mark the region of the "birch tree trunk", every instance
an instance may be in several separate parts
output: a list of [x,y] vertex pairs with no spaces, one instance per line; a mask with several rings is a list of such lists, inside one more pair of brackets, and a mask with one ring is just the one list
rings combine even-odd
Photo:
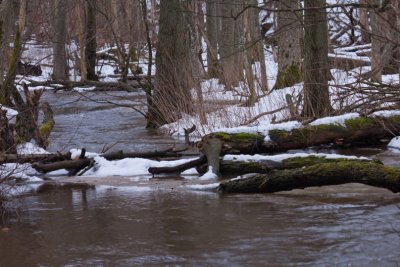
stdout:
[[53,75],[55,80],[68,80],[68,68],[65,44],[66,46],[66,36],[67,32],[66,25],[67,0],[56,0],[55,5],[55,12],[53,34]]
[[328,36],[327,15],[326,10],[322,7],[326,6],[326,0],[305,0],[304,25],[305,30],[304,41],[304,103],[303,116],[308,117],[320,117],[328,115],[331,112],[332,108],[330,104],[328,81],[329,68],[328,57]]
[[278,27],[277,31],[278,53],[278,73],[276,83],[273,89],[279,89],[291,86],[302,81],[301,44],[300,42],[302,34],[301,19],[301,13],[294,11],[299,9],[299,0],[282,0],[277,3],[279,12],[277,12],[277,21]]

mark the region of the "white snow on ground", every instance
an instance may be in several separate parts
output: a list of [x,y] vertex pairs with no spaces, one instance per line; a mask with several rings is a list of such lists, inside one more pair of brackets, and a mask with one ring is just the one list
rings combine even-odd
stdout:
[[381,110],[383,111],[378,111],[373,113],[372,116],[381,117],[385,118],[393,116],[400,116],[400,110]]
[[[79,157],[81,155],[81,151],[83,150],[80,149],[70,149],[71,157],[71,159],[75,159]],[[88,158],[94,158],[100,155],[97,153],[91,152],[87,152],[86,150],[85,155]]]
[[96,89],[96,87],[94,86],[90,87],[74,87],[73,90],[79,92],[83,92],[92,91]]
[[37,177],[37,172],[29,165],[31,164],[23,164],[7,163],[5,164],[1,164],[0,167],[0,177],[13,177],[33,182],[43,181],[43,180]]
[[397,150],[395,151],[400,150],[400,136],[396,136],[398,137],[395,137],[389,142],[387,146],[388,148],[392,148],[396,149]]
[[213,183],[209,184],[201,184],[189,185],[185,185],[184,187],[195,190],[212,190],[218,187],[219,185],[219,183]]
[[349,119],[359,118],[357,117],[361,116],[357,113],[349,113],[342,115],[338,116],[326,117],[318,119],[310,123],[310,125],[317,126],[315,125],[330,124],[336,124],[340,125],[345,126],[345,121]]
[[50,154],[50,153],[33,142],[28,142],[26,143],[17,145],[17,153],[21,155],[28,154]]
[[197,175],[199,174],[197,170],[195,169],[197,168],[190,168],[192,169],[188,169],[182,172],[181,175]]
[[18,111],[15,110],[4,106],[0,104],[0,109],[6,111],[6,116],[8,120],[12,120],[13,119],[18,115]]
[[194,159],[185,159],[170,161],[156,161],[147,159],[139,158],[128,158],[120,160],[113,161],[109,161],[99,156],[94,158],[96,163],[94,167],[84,175],[87,176],[103,177],[108,176],[130,176],[151,175],[147,170],[151,167],[173,167],[193,160]]
[[218,177],[213,171],[212,167],[210,166],[208,171],[199,178],[201,180],[207,180],[218,179]]
[[222,160],[241,161],[249,161],[247,162],[256,161],[261,161],[266,160],[271,161],[280,162],[286,159],[298,157],[307,157],[311,156],[320,157],[328,159],[349,159],[370,160],[369,158],[365,157],[348,156],[336,154],[313,153],[296,153],[292,154],[282,154],[269,156],[261,155],[255,154],[257,155],[225,155]]

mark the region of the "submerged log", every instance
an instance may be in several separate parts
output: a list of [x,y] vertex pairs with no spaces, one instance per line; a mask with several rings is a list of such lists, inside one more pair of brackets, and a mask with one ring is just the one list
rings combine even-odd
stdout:
[[303,189],[307,187],[319,186],[336,185],[350,183],[358,183],[387,189],[395,193],[400,192],[400,168],[386,166],[373,162],[365,162],[343,161],[344,162],[324,163],[295,169],[277,170],[267,174],[256,174],[243,179],[235,179],[220,184],[217,191],[225,193],[272,193],[282,191],[287,191],[295,189]]

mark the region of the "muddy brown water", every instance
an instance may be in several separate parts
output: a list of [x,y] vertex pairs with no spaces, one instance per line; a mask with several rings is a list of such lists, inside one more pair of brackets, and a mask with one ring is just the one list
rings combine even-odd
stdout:
[[[25,211],[19,218],[8,223],[9,231],[0,231],[0,266],[207,266],[400,266],[400,195],[384,190],[356,184],[323,187],[272,194],[239,195],[220,195],[208,190],[194,190],[186,185],[206,182],[194,180],[141,180],[133,182],[128,178],[107,178],[93,178],[98,185],[95,190],[86,191],[70,190],[28,197],[23,200]],[[69,140],[79,147],[84,145],[92,150],[100,149],[105,144],[117,139],[121,147],[149,149],[172,145],[177,141],[144,130],[142,119],[133,112],[109,106],[101,108],[90,102],[83,108],[76,102],[70,101],[74,96],[68,94],[56,103],[73,103],[59,106],[56,110],[56,118],[58,125],[54,134],[53,149],[59,149]],[[397,154],[385,153],[381,157],[393,165],[398,164]],[[80,125],[80,115],[88,122]],[[380,153],[367,150],[372,154]]]

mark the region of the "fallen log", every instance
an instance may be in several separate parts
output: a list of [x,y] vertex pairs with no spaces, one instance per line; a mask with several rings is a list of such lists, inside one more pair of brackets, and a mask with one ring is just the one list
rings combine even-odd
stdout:
[[0,154],[0,164],[9,163],[19,163],[23,164],[24,163],[45,162],[52,162],[65,160],[70,159],[70,153],[65,153],[67,154],[26,154],[22,155],[16,154]]
[[176,173],[184,171],[188,169],[193,168],[207,162],[207,160],[205,156],[201,156],[200,158],[194,160],[177,166],[171,167],[152,167],[148,169],[148,172],[154,175],[154,174],[169,173]]
[[242,179],[235,179],[221,183],[217,190],[223,193],[271,193],[296,189],[303,189],[307,187],[319,186],[336,185],[350,183],[358,183],[387,189],[395,193],[400,192],[400,168],[386,166],[372,162],[345,162],[325,163],[300,168],[283,170],[277,170],[267,174],[258,174]]
[[[275,129],[269,130],[266,139],[266,134],[256,133],[234,133],[216,132],[205,136],[197,145],[201,152],[207,156],[209,166],[213,166],[213,170],[217,175],[219,171],[219,162],[214,158],[227,154],[241,154],[272,153],[323,145],[328,145],[336,147],[344,147],[357,146],[361,147],[387,143],[392,137],[400,134],[400,115],[388,117],[380,117],[374,116],[353,118],[345,120],[343,124],[329,124],[313,125],[309,124],[289,131],[285,130]],[[219,155],[215,154],[220,151]],[[219,140],[219,143],[214,140]]]
[[[309,154],[311,155],[306,157],[300,156],[296,156],[296,154],[285,154],[288,158],[281,160],[271,160],[267,159],[255,160],[240,160],[224,159],[220,160],[220,174],[224,176],[229,175],[240,175],[252,173],[260,173],[264,174],[269,173],[275,170],[295,169],[324,163],[356,162],[373,162],[377,164],[382,164],[382,162],[365,158],[360,158],[340,156],[336,158],[327,158],[325,154]],[[197,171],[201,174],[207,173],[207,165],[202,165],[197,168]]]
[[81,170],[83,169],[91,163],[92,159],[78,159],[76,160],[65,160],[57,162],[51,163],[34,163],[33,162],[32,167],[39,172],[44,173],[46,173],[62,169],[73,170],[77,170],[77,169]]
[[[86,80],[88,81],[60,81],[56,80],[42,81],[36,81],[30,80],[28,86],[33,87],[43,86],[52,87],[57,90],[70,90],[76,87],[85,87],[83,86],[96,87],[92,91],[119,91],[138,92],[138,89],[140,89],[143,87],[138,83],[134,81],[129,83],[119,82],[110,82],[92,81]],[[143,83],[147,83],[144,80]]]

